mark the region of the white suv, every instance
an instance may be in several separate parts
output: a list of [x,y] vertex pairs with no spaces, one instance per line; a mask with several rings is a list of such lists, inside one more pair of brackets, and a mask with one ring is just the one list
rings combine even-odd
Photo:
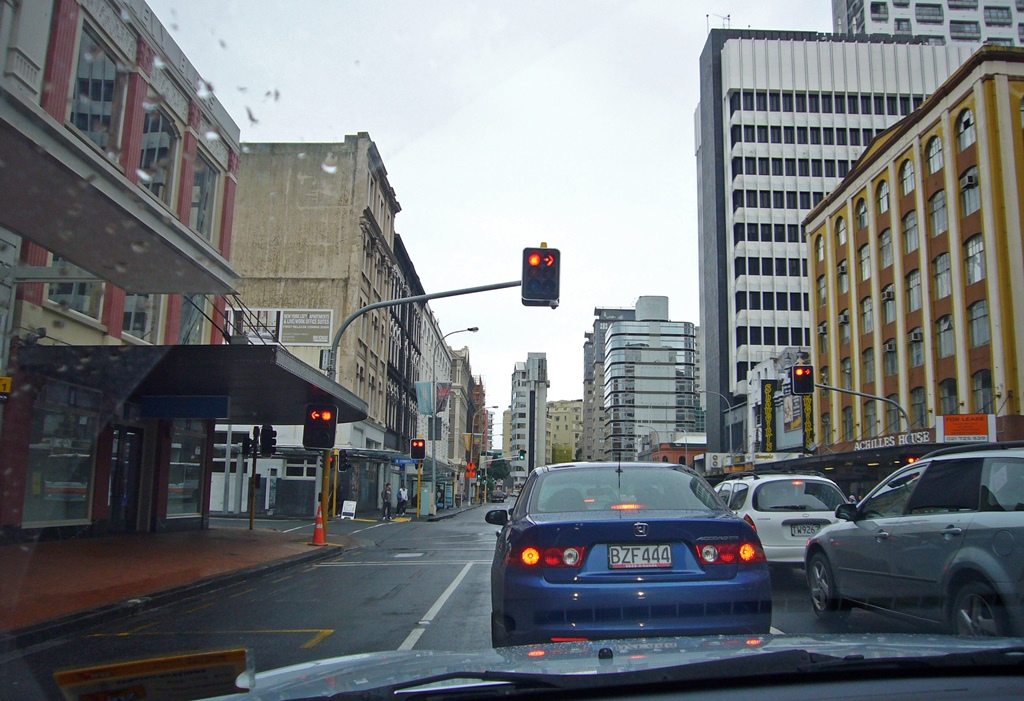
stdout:
[[838,506],[849,501],[836,484],[819,473],[797,473],[747,472],[726,478],[715,489],[732,511],[741,517],[754,528],[761,541],[769,563],[803,565],[805,544],[825,526],[836,522],[835,510]]

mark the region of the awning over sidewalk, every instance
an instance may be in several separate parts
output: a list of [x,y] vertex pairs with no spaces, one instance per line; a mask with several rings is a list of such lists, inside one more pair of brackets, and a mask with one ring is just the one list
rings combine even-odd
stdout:
[[205,345],[199,346],[33,346],[18,349],[17,364],[20,370],[99,390],[121,401],[142,402],[160,399],[167,405],[193,406],[218,404],[217,399],[228,398],[225,416],[212,416],[202,413],[175,418],[217,418],[239,423],[302,425],[306,403],[327,401],[338,405],[339,423],[357,422],[367,417],[367,405],[354,394],[278,346]]
[[190,230],[139,188],[133,185],[117,168],[83,140],[76,137],[34,103],[20,99],[15,91],[0,91],[0,188],[5,202],[0,211],[0,225],[131,293],[196,293],[219,294],[234,292],[240,277],[214,246]]

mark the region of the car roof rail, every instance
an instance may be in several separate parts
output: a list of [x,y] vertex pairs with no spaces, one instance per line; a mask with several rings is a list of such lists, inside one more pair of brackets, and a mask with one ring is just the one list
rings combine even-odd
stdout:
[[978,452],[1002,450],[1017,449],[1024,449],[1024,441],[1009,441],[1005,442],[979,442],[952,446],[935,450],[923,455],[921,459],[968,452]]
[[769,469],[749,470],[742,472],[732,473],[724,478],[722,482],[732,479],[740,479],[746,477],[752,477],[755,479],[759,479],[763,476],[783,475],[798,476],[815,476],[827,479],[831,479],[821,471],[808,469],[794,468],[767,468]]

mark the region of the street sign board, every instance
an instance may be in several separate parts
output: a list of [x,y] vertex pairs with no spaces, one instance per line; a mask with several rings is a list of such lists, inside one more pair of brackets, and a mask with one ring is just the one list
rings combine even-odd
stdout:
[[402,465],[415,464],[420,461],[415,459],[407,458],[395,458],[391,461],[395,464]]

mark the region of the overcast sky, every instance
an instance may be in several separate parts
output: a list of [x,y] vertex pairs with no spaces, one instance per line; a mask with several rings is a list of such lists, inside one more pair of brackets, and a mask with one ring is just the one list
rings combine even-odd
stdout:
[[561,306],[556,310],[522,307],[517,288],[432,301],[444,332],[478,325],[480,332],[449,337],[452,347],[469,346],[473,373],[484,378],[489,405],[508,406],[513,365],[534,351],[547,353],[550,377],[549,400],[582,398],[584,333],[592,328],[595,306],[631,307],[641,295],[667,295],[672,320],[699,322],[696,181],[693,128],[699,96],[698,60],[709,27],[723,27],[729,14],[732,28],[831,31],[830,0],[771,2],[508,0],[396,1],[148,0],[154,10],[239,125],[243,142],[336,142],[353,133],[367,131],[379,149],[402,208],[396,222],[427,293],[519,279],[522,247],[545,243],[562,251]]

